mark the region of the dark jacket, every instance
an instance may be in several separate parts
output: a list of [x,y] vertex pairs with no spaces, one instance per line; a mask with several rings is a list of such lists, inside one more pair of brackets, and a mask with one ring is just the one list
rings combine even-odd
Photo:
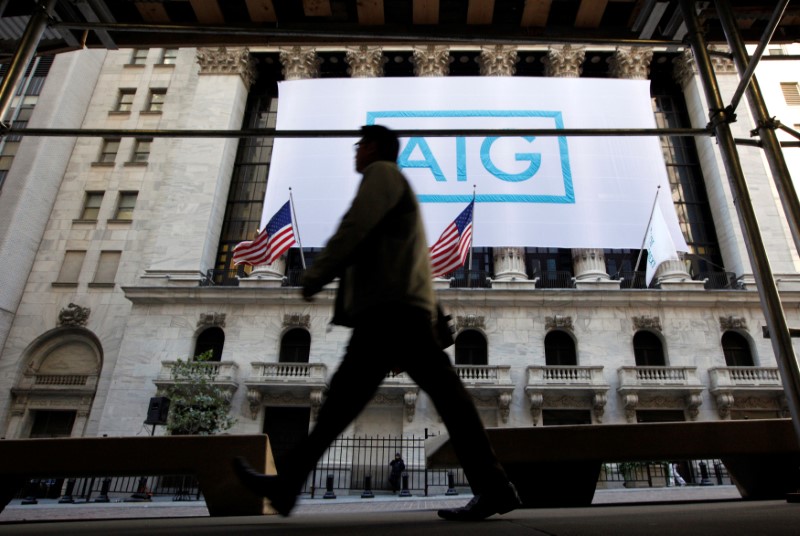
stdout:
[[404,304],[427,310],[434,319],[435,304],[427,240],[416,196],[396,164],[388,161],[376,161],[365,168],[362,180],[352,204],[324,249],[315,259],[313,265],[304,273],[303,286],[316,292],[336,277],[340,277],[333,323],[352,327],[361,315],[377,312],[393,304]]

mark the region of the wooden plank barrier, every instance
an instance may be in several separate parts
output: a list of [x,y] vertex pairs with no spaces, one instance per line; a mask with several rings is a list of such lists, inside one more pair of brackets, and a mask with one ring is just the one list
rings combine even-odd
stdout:
[[[611,462],[721,459],[744,499],[782,499],[800,490],[800,447],[790,419],[765,420],[594,425],[513,428],[492,428],[487,430],[498,457],[516,486],[526,507],[586,506],[591,504],[602,464]],[[447,435],[432,437],[426,441],[428,467],[435,468],[458,466],[458,462]]]
[[258,471],[268,474],[277,474],[267,435],[181,436],[77,438],[25,439],[0,440],[0,512],[30,478],[113,476],[138,476],[191,474],[196,476],[211,516],[259,515],[273,512],[265,499],[255,496],[240,484],[232,469],[232,460],[237,456],[243,456]]

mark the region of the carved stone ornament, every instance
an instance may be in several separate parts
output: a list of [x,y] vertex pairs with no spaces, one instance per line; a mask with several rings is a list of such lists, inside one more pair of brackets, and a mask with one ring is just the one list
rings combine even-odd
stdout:
[[715,399],[717,407],[718,413],[721,419],[725,420],[730,418],[730,411],[734,404],[735,398],[733,394],[729,392],[721,392],[716,394]]
[[415,414],[416,407],[416,403],[418,396],[418,390],[409,390],[404,393],[404,407],[406,419],[409,423],[413,422]]
[[529,392],[528,397],[530,405],[530,411],[532,419],[533,425],[536,426],[537,425],[542,413],[542,409],[544,402],[544,398],[543,393],[539,392]]
[[217,48],[198,48],[196,56],[200,69],[200,75],[239,75],[245,84],[245,86],[249,88],[256,76],[255,61],[247,48],[233,48],[219,47]]
[[730,56],[730,49],[725,45],[713,44],[709,46],[709,51],[712,52],[710,57],[715,73],[722,74],[720,73],[736,74],[737,70],[735,64]]
[[737,329],[746,330],[747,328],[746,319],[743,317],[738,317],[729,316],[725,317],[719,317],[720,330],[724,330]]
[[608,59],[610,73],[613,77],[625,79],[629,79],[646,80],[649,75],[650,66],[653,56],[653,49],[646,47],[625,47],[616,49],[612,57]]
[[592,403],[593,407],[593,411],[595,418],[598,423],[602,423],[604,413],[607,402],[607,394],[605,393],[598,392],[594,394]]
[[480,315],[470,314],[462,316],[456,316],[456,330],[466,329],[471,328],[476,329],[485,329],[485,317]]
[[569,44],[562,47],[558,47],[550,48],[543,60],[545,67],[545,75],[552,77],[565,77],[574,78],[579,77],[582,71],[582,65],[585,55],[585,47],[573,47]]
[[322,60],[317,54],[315,49],[311,47],[294,46],[280,49],[279,58],[282,65],[282,72],[285,80],[295,80],[317,78],[319,76]]
[[311,408],[311,418],[315,421],[317,420],[318,414],[324,399],[324,391],[321,389],[313,389],[309,394],[309,400]]
[[285,314],[283,321],[283,327],[287,328],[292,327],[300,327],[308,329],[310,328],[310,315],[306,315],[295,313],[290,314]]
[[491,47],[482,47],[481,52],[477,60],[480,67],[480,74],[483,76],[511,76],[515,74],[518,57],[517,48],[513,46],[500,45],[496,45]]
[[633,324],[633,328],[636,330],[647,329],[653,330],[661,332],[662,328],[659,317],[643,316],[634,316],[632,320]]
[[63,308],[60,312],[58,318],[58,326],[77,326],[82,327],[87,324],[91,309],[87,307],[82,307],[70,302],[67,307]]
[[689,48],[687,48],[677,57],[672,60],[673,66],[673,79],[683,88],[696,74],[693,54]]
[[262,394],[259,390],[250,388],[247,392],[246,397],[249,412],[251,417],[254,421],[258,416],[262,402]]
[[570,331],[573,331],[573,320],[571,316],[554,315],[555,316],[547,316],[545,319],[545,326],[546,330],[558,329],[562,329]]
[[197,328],[221,327],[225,327],[226,314],[224,313],[211,312],[213,313],[201,313],[200,318],[197,323]]
[[508,423],[510,412],[510,406],[512,399],[512,393],[508,392],[505,392],[498,395],[497,400],[499,414],[501,419],[503,423]]
[[383,70],[386,59],[383,55],[381,47],[372,47],[365,45],[354,48],[348,48],[346,52],[345,60],[349,66],[347,70],[348,74],[353,78],[361,78],[378,77],[383,76]]
[[414,66],[414,75],[420,77],[448,76],[449,72],[450,57],[449,52],[449,47],[445,46],[431,45],[426,46],[418,46],[414,47],[411,61]]

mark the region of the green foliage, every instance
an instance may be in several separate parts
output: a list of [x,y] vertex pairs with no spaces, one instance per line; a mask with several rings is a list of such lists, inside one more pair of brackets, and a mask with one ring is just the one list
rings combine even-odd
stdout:
[[209,351],[199,355],[192,360],[177,360],[172,369],[172,380],[175,382],[166,389],[166,395],[170,400],[170,408],[166,428],[171,435],[212,435],[228,429],[235,423],[235,419],[229,415],[230,405],[228,394],[223,388],[213,383],[217,370],[217,364],[209,361],[213,353]]

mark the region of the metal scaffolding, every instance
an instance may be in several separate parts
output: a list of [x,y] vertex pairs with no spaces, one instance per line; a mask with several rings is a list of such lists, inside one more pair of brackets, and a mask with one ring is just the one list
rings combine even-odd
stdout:
[[[687,39],[696,61],[700,79],[709,105],[710,124],[704,129],[578,129],[434,131],[429,130],[397,131],[401,136],[418,135],[432,136],[521,134],[543,136],[715,136],[737,201],[736,206],[776,358],[787,396],[795,433],[800,441],[800,371],[775,280],[772,273],[736,147],[737,142],[756,145],[764,149],[790,224],[796,247],[800,250],[800,204],[773,129],[782,128],[797,136],[796,132],[770,119],[754,74],[761,53],[769,42],[789,1],[780,0],[759,44],[757,52],[749,63],[728,0],[716,0],[716,5],[741,81],[731,106],[724,105],[710,58],[710,53],[698,20],[695,0],[678,0],[688,30]],[[349,42],[364,41],[407,43],[416,41],[469,43],[475,40],[462,36],[383,35],[379,33],[342,36],[334,32],[295,32],[272,29],[176,25],[51,22],[51,26],[72,29],[142,32],[180,32],[216,35],[239,35],[307,42],[342,37]],[[10,133],[29,136],[200,137],[242,138],[252,137],[359,137],[358,131],[277,131],[273,129],[233,130],[130,130],[108,129],[15,129],[4,125],[2,135]],[[0,86],[0,118],[4,117],[10,105],[14,90],[23,75],[52,14],[56,0],[39,0],[37,7],[16,50],[7,75]],[[734,139],[729,125],[735,120],[735,108],[745,91],[759,126],[760,143]],[[673,41],[532,38],[525,44],[548,43],[633,46],[664,46],[677,51],[686,46]],[[512,43],[510,39],[480,37],[480,44]],[[518,44],[521,38],[514,38],[513,43]],[[797,146],[790,142],[782,145]]]

